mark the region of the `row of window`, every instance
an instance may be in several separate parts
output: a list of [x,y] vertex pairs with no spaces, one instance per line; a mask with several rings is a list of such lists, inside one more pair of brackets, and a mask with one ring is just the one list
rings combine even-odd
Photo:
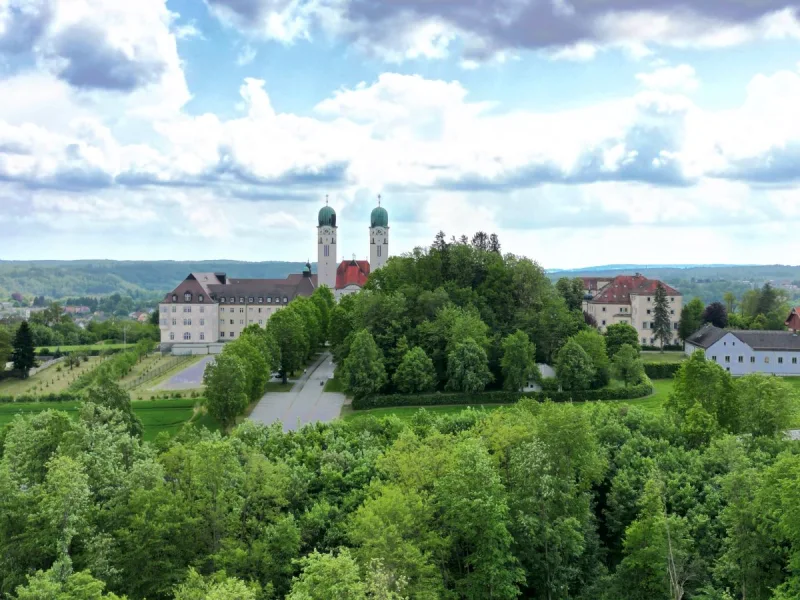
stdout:
[[[240,309],[239,307],[239,312],[243,314],[245,310],[242,306]],[[236,309],[234,308],[230,308],[229,311],[231,313],[235,313]],[[262,313],[263,309],[262,308],[258,308],[258,313]],[[221,312],[225,313],[225,308],[220,308]],[[249,310],[252,311],[254,310],[254,307],[249,307]]]
[[[183,306],[183,313],[192,313],[192,307],[190,306]],[[162,306],[162,313],[166,313],[170,311],[167,306]],[[200,314],[205,312],[205,307],[200,305],[199,310]],[[172,311],[170,312],[177,313],[177,307],[172,305]]]
[[[183,340],[186,341],[191,341],[192,337],[192,333],[186,332],[183,335]],[[200,341],[205,341],[205,333],[201,332],[199,336]],[[175,339],[175,333],[173,332],[171,333],[170,334],[170,340],[174,341]]]
[[[777,364],[784,364],[784,357],[777,357]],[[729,356],[724,356],[724,363],[731,363],[731,357]],[[798,357],[792,357],[791,364],[798,364]],[[770,363],[770,357],[765,355],[764,360],[765,365]],[[756,362],[756,357],[751,355],[750,360],[751,365]],[[744,356],[738,356],[738,363],[744,363]],[[718,357],[712,356],[712,360],[716,362]]]
[[[264,304],[265,297],[248,297],[247,302],[251,304],[256,302],[256,299],[259,304]],[[273,297],[268,296],[266,299],[266,303],[269,304],[273,303]],[[230,297],[228,303],[232,304],[236,303],[236,297]],[[281,297],[274,297],[274,303],[279,304],[281,303]],[[245,304],[245,297],[239,297],[239,304]],[[289,298],[285,295],[283,298],[283,303],[285,304],[289,302]],[[226,297],[220,297],[220,303],[226,303]]]
[[[187,319],[183,319],[183,326],[192,326],[192,318]],[[161,319],[161,325],[165,326],[169,324],[167,319]],[[199,324],[201,326],[205,326],[205,319],[200,319]],[[172,326],[177,326],[177,319],[173,318],[172,321]]]
[[[191,303],[193,299],[193,294],[190,292],[186,292],[184,295],[184,302]],[[178,300],[178,295],[173,293],[172,298],[172,302],[177,304]],[[199,293],[198,298],[198,302],[203,304],[204,300],[204,295]]]

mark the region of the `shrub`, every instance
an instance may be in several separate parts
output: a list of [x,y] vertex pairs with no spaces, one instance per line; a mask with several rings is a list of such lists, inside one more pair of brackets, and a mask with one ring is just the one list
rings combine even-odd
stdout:
[[61,393],[54,393],[39,395],[29,395],[9,396],[11,395],[0,396],[0,403],[6,404],[11,403],[34,403],[45,402],[49,403],[76,402],[84,400],[83,395],[66,392]]
[[669,379],[674,377],[681,365],[681,363],[644,363],[644,369],[647,376],[651,379]]
[[512,404],[523,398],[529,398],[540,401],[549,399],[555,402],[623,400],[640,398],[650,395],[653,390],[652,384],[648,378],[644,383],[626,388],[604,388],[597,390],[525,392],[494,391],[470,393],[443,393],[402,395],[398,394],[388,395],[377,395],[354,399],[352,405],[353,410],[410,406],[461,405],[504,404]]

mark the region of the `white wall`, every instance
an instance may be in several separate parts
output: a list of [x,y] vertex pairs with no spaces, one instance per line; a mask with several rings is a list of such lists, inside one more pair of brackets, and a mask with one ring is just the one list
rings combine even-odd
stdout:
[[[318,281],[318,286],[327,285],[331,290],[335,290],[336,276],[336,272],[338,265],[337,257],[338,227],[320,226],[318,229],[318,259],[317,263]],[[327,246],[328,252],[324,252]]]
[[766,351],[754,350],[748,345],[740,340],[732,333],[728,333],[705,351],[706,359],[716,362],[735,376],[739,376],[754,373],[760,373],[784,376],[800,376],[800,351]]
[[377,227],[369,229],[370,241],[370,270],[372,272],[382,267],[388,259],[389,251],[388,242],[389,228]]
[[[213,343],[218,341],[219,335],[219,312],[216,304],[200,304],[164,303],[159,305],[159,319],[162,344],[199,343]],[[188,340],[184,339],[184,335],[188,333],[192,337]]]

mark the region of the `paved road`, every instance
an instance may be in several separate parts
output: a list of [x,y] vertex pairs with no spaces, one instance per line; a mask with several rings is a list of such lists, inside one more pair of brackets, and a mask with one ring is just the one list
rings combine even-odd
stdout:
[[250,415],[250,419],[263,424],[271,424],[277,421],[283,422],[284,431],[296,430],[306,424],[319,421],[326,422],[334,420],[339,417],[345,398],[344,394],[323,392],[324,384],[333,373],[334,367],[329,354],[325,352],[316,365],[309,368],[308,373],[298,380],[291,392],[267,393],[262,399]]
[[200,388],[203,384],[203,376],[205,371],[206,365],[216,358],[213,356],[207,356],[198,362],[177,373],[169,379],[158,385],[155,389],[164,390],[182,390]]

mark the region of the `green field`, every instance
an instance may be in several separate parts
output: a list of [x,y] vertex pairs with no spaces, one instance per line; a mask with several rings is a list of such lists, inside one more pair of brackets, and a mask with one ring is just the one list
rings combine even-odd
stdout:
[[339,393],[345,393],[344,387],[342,381],[336,378],[328,380],[325,384],[324,388],[324,392]]
[[[98,344],[86,345],[61,346],[39,347],[35,348],[37,353],[43,352],[48,353],[53,353],[58,350],[62,352],[73,352],[77,351],[81,352],[88,351],[99,351],[111,349],[124,349],[127,345],[120,343],[96,343]],[[127,348],[133,348],[134,344],[128,343]]]
[[[156,401],[132,401],[132,408],[142,421],[144,428],[144,439],[150,441],[156,438],[159,433],[166,431],[173,435],[179,431],[184,425],[190,421],[195,413],[195,405],[199,403],[197,399],[176,399]],[[75,417],[79,410],[79,403],[74,402],[66,403],[26,403],[0,404],[0,428],[12,421],[17,414],[34,414],[50,409],[64,411]],[[218,429],[219,425],[208,415],[198,413],[195,423],[199,425],[204,425],[210,429]]]
[[[40,395],[65,392],[71,383],[81,375],[97,367],[104,359],[100,357],[90,357],[88,362],[81,362],[80,366],[70,370],[63,361],[47,368],[24,380],[14,379],[6,379],[0,383],[0,395],[18,396],[23,395]],[[57,369],[61,366],[61,372]]]
[[663,352],[643,351],[641,355],[643,362],[662,363],[677,363],[681,362],[687,358],[684,352],[676,351],[667,351]]

